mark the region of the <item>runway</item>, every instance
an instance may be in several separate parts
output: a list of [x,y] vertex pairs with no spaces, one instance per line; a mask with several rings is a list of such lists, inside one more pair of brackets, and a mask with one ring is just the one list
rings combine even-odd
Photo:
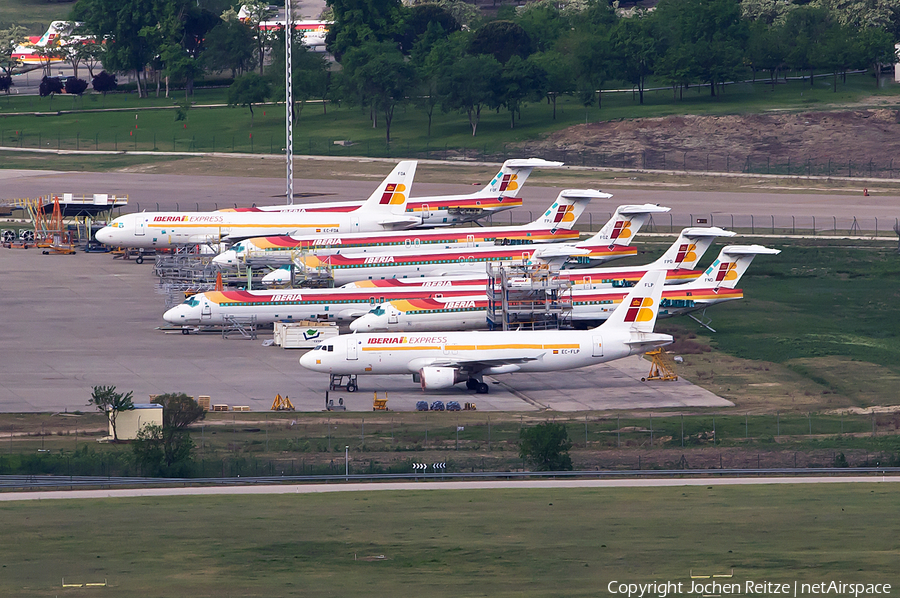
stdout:
[[207,487],[155,488],[99,490],[45,491],[0,494],[0,502],[43,500],[154,497],[193,496],[303,494],[345,492],[457,490],[530,489],[561,489],[648,488],[663,487],[810,484],[861,483],[900,483],[900,476],[876,477],[868,476],[848,476],[844,477],[822,477],[786,478],[782,477],[671,479],[574,480],[479,481],[469,482],[404,482],[290,485]]

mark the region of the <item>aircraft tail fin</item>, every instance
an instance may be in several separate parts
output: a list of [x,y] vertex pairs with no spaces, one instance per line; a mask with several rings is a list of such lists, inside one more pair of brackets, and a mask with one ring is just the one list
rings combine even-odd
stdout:
[[486,186],[479,191],[476,195],[488,195],[493,196],[500,195],[515,197],[535,167],[557,167],[562,166],[563,162],[553,162],[537,158],[529,158],[527,159],[516,159],[506,160],[499,171]]
[[607,330],[627,328],[635,332],[652,333],[657,319],[664,284],[666,275],[664,270],[651,270],[646,273],[613,312],[610,316],[599,328]]
[[562,191],[550,207],[530,225],[537,227],[548,227],[552,229],[571,229],[584,211],[590,201],[595,198],[609,199],[613,196],[610,194],[588,189],[568,189]]
[[583,243],[590,244],[600,244],[607,243],[611,246],[618,245],[628,245],[646,222],[655,214],[670,212],[671,208],[650,204],[628,205],[619,206],[611,218],[600,231]]
[[698,279],[689,284],[693,286],[734,289],[756,255],[776,255],[781,251],[757,245],[730,245],[723,248],[719,255]]
[[707,227],[703,228],[687,228],[683,229],[675,243],[657,260],[649,265],[649,269],[676,269],[680,268],[693,269],[710,246],[715,238],[719,236],[733,237],[736,233],[716,227]]
[[381,183],[362,206],[358,209],[359,211],[380,212],[387,214],[401,215],[405,213],[417,165],[417,161],[401,161]]

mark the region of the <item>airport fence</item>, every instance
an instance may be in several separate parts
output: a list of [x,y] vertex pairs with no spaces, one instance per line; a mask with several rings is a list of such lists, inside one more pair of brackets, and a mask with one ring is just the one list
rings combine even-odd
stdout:
[[[159,476],[187,478],[269,476],[325,476],[345,473],[373,475],[408,474],[424,471],[447,473],[525,471],[533,468],[519,454],[520,431],[540,421],[530,415],[430,412],[423,414],[385,415],[344,413],[335,418],[298,414],[285,417],[251,412],[229,421],[208,422],[191,429],[192,459],[167,467],[140,458],[132,443],[100,444],[76,430],[44,435],[18,433],[9,426],[9,447],[0,454],[0,475],[131,476]],[[564,425],[572,447],[570,451],[575,469],[613,471],[682,469],[702,472],[725,469],[840,468],[900,466],[900,413],[830,414],[793,412],[762,415],[738,414],[611,416],[552,417],[552,421]]]
[[[294,135],[294,153],[308,155],[408,159],[434,159],[497,163],[524,156],[535,156],[564,162],[569,165],[627,170],[675,171],[694,173],[726,173],[886,179],[900,178],[900,160],[886,155],[882,160],[863,160],[849,156],[823,156],[800,158],[767,154],[706,152],[687,149],[663,151],[605,152],[588,149],[549,148],[542,144],[506,144],[499,146],[478,143],[477,138],[468,146],[452,146],[447,143],[397,141],[389,144],[382,141],[355,142],[338,138]],[[131,151],[212,152],[284,155],[284,135],[248,131],[240,134],[206,133],[186,129],[161,131],[151,127],[119,132],[84,131],[66,135],[20,129],[0,129],[0,147],[27,149],[126,152]]]
[[[900,218],[864,218],[821,215],[798,216],[713,213],[673,213],[653,215],[642,230],[651,233],[677,233],[684,228],[696,226],[704,227],[715,226],[742,233],[781,236],[843,236],[896,238],[900,232]],[[539,213],[529,210],[511,210],[499,214],[491,219],[491,224],[498,225],[532,222]],[[585,213],[579,220],[576,228],[584,232],[597,231],[612,217],[612,212],[600,213]]]

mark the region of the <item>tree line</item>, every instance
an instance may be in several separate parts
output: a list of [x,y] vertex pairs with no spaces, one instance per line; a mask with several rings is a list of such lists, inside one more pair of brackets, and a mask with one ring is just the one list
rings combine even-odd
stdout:
[[[764,77],[776,86],[785,70],[813,74],[831,73],[834,90],[847,72],[895,62],[894,42],[900,29],[900,3],[892,0],[661,0],[653,10],[620,10],[605,0],[538,0],[521,7],[503,6],[489,18],[461,0],[451,0],[407,5],[398,0],[328,0],[328,16],[332,21],[326,45],[335,62],[305,48],[296,32],[292,35],[293,117],[299,118],[306,101],[340,102],[367,109],[374,127],[383,124],[387,142],[396,107],[411,103],[428,115],[428,135],[437,110],[465,113],[474,137],[484,110],[508,111],[510,127],[515,127],[526,103],[545,100],[555,106],[559,96],[573,96],[586,108],[601,105],[600,89],[625,86],[634,89],[636,101],[643,103],[647,83],[671,86],[673,101],[681,100],[685,88],[702,85],[716,98],[727,81]],[[220,11],[222,0],[78,0],[72,18],[84,23],[79,32],[99,41],[101,63],[108,72],[135,72],[139,94],[146,95],[155,78],[158,95],[162,80],[183,86],[189,97],[195,79],[205,72],[229,72],[236,79],[229,93],[229,104],[251,106],[268,99],[284,97],[284,29],[260,32],[257,24],[271,15],[265,2],[246,3],[247,20],[239,20],[233,7]]]

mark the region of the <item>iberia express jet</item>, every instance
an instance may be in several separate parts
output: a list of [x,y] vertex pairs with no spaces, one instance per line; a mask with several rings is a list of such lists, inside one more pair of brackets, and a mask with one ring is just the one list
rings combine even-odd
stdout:
[[96,233],[97,240],[107,245],[141,248],[165,248],[224,240],[233,241],[250,237],[279,234],[371,232],[409,228],[421,223],[421,217],[406,213],[406,203],[415,173],[417,161],[405,161],[399,163],[362,206],[350,212],[322,213],[236,212],[143,212],[121,216]]
[[546,372],[573,369],[610,361],[670,344],[674,340],[670,335],[653,332],[664,281],[664,272],[652,271],[645,275],[606,322],[599,327],[584,331],[560,330],[485,332],[481,331],[465,332],[439,331],[421,334],[387,333],[340,335],[324,342],[300,358],[300,365],[315,372],[344,375],[413,374],[424,390],[449,388],[464,380],[468,389],[484,394],[490,391],[482,376],[518,372]]

